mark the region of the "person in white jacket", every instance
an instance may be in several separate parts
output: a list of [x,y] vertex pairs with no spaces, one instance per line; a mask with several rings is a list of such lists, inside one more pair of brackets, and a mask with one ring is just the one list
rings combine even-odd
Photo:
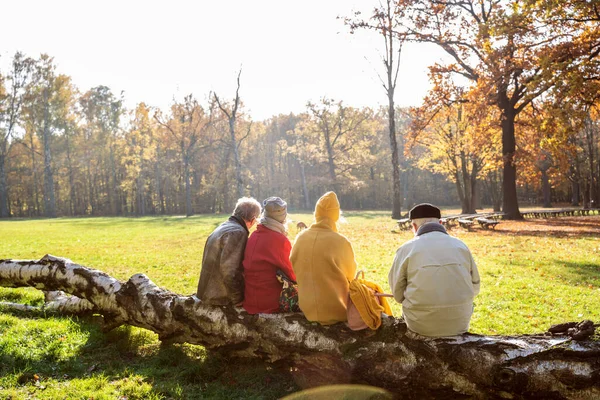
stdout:
[[441,222],[441,213],[438,207],[423,202],[410,210],[409,215],[415,237],[401,246],[397,251],[388,277],[390,286],[395,299],[402,304],[403,317],[409,329],[418,334],[430,337],[453,336],[467,332],[473,311],[473,300],[480,290],[480,279],[477,267],[469,250],[465,243],[455,237],[449,236]]

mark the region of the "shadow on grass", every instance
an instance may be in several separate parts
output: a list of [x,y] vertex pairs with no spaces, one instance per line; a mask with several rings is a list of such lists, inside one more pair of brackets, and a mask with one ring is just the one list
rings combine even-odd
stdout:
[[[473,233],[481,233],[487,235],[522,236],[563,238],[586,237],[600,237],[600,218],[596,217],[562,217],[546,219],[529,219],[522,221],[501,221],[496,229],[485,229],[476,224],[476,226],[467,231]],[[455,225],[450,230],[450,232],[457,229],[465,231],[466,230]]]
[[563,265],[568,268],[570,272],[575,274],[582,280],[586,282],[595,281],[600,281],[600,263],[578,262],[570,262],[562,260],[555,260],[554,262],[559,265]]
[[[26,345],[39,347],[30,352],[4,345],[0,346],[0,376],[4,377],[4,385],[12,383],[16,387],[30,386],[34,388],[35,383],[33,376],[38,377],[42,384],[68,387],[71,380],[77,380],[86,389],[86,379],[91,392],[100,381],[99,391],[119,388],[119,395],[131,398],[166,398],[189,399],[212,398],[276,399],[299,389],[296,385],[287,368],[254,360],[232,360],[216,352],[210,351],[201,346],[185,344],[161,344],[154,333],[142,329],[123,326],[107,333],[102,332],[98,323],[91,318],[66,317],[56,315],[57,324],[74,326],[88,339],[83,344],[68,337],[57,338],[53,343],[44,343],[44,349],[40,350],[42,343],[35,341]],[[8,311],[3,313],[22,319],[48,317],[43,312],[24,313]],[[65,346],[77,347],[76,353],[65,359],[61,357],[61,348]],[[35,334],[36,326],[32,325],[23,335]],[[4,332],[9,329],[5,322],[0,331]]]

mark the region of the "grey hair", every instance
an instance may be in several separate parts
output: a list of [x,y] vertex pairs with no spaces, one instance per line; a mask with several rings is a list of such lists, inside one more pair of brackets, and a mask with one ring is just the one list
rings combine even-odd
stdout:
[[424,224],[430,222],[435,222],[439,223],[440,219],[438,218],[433,217],[429,217],[427,218],[423,218],[413,219],[411,222],[417,225],[417,229],[423,225]]
[[242,219],[246,221],[250,221],[255,218],[259,217],[261,210],[261,205],[256,199],[247,197],[241,197],[237,202],[234,210],[232,215]]

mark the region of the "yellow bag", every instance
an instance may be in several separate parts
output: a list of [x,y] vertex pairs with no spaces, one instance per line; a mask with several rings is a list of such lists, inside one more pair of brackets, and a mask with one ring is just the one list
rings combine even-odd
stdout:
[[[378,329],[381,324],[381,313],[383,312],[392,317],[392,311],[387,300],[384,296],[392,296],[386,295],[378,284],[365,280],[363,271],[359,271],[353,281],[349,282],[349,296],[347,309],[348,325],[352,330],[359,330],[367,328],[374,330]],[[362,279],[357,278],[362,272]]]

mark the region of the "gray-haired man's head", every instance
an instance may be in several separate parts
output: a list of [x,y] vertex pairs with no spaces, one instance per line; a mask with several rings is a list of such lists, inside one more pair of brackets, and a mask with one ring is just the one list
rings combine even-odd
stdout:
[[245,197],[241,197],[237,202],[234,210],[232,215],[242,219],[248,222],[250,222],[255,219],[260,215],[261,210],[261,206],[259,202],[253,198]]

